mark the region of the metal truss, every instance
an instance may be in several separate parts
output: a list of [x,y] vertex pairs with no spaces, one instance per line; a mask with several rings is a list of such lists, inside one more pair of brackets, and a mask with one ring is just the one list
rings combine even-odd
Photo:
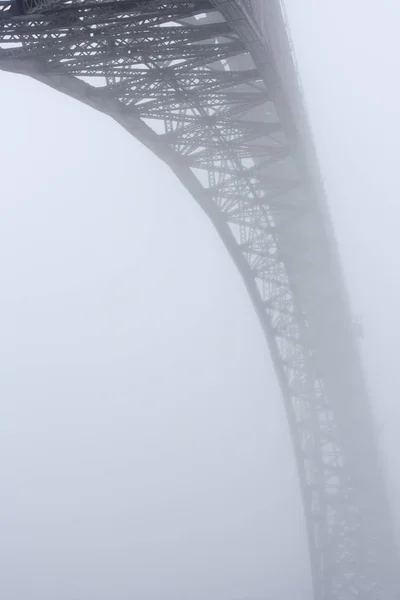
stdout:
[[242,276],[266,336],[283,398],[294,448],[306,521],[315,600],[399,600],[400,594],[397,555],[390,513],[376,446],[374,428],[344,288],[324,210],[301,151],[300,128],[287,97],[276,60],[267,40],[249,11],[257,0],[22,0],[0,3],[0,68],[30,76],[110,116],[167,164],[210,218]]

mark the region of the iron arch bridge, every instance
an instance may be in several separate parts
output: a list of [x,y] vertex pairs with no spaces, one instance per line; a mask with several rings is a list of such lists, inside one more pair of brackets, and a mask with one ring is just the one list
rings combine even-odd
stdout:
[[284,19],[279,0],[12,0],[0,0],[0,69],[30,76],[110,116],[169,166],[211,220],[241,274],[266,337],[282,394],[296,459],[306,523],[315,600],[396,600],[400,598],[399,568],[390,511],[377,450],[373,421],[360,361],[358,347],[319,172]]

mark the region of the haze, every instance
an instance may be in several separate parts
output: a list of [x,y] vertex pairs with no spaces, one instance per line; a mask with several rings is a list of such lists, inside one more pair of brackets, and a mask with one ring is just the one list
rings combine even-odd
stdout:
[[[2,167],[0,210],[0,457],[0,597],[6,600],[303,600],[311,598],[307,552],[297,479],[282,404],[265,342],[240,279],[208,221],[168,170],[108,118],[27,79],[1,73]],[[398,341],[400,333],[399,224],[398,140],[400,136],[399,85],[400,50],[397,33],[400,11],[397,0],[338,0],[334,3],[311,0],[286,0],[293,36],[354,311],[364,324],[363,354],[381,438],[392,503],[400,521],[399,441]]]

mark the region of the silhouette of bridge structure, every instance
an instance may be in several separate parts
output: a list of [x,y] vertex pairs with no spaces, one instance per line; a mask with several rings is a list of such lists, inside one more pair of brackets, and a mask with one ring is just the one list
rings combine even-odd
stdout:
[[374,423],[359,354],[358,341],[345,286],[319,168],[282,7],[277,0],[0,0],[0,68],[33,78],[109,116],[168,165],[210,219],[242,277],[266,337],[284,403],[294,449],[305,516],[315,600],[400,600],[400,573],[392,520],[377,446]]

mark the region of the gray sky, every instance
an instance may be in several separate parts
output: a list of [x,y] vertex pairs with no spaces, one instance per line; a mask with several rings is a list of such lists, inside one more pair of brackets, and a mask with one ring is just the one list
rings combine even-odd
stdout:
[[[113,600],[173,598],[177,600],[301,600],[309,597],[310,589],[302,512],[286,424],[266,345],[240,280],[208,221],[168,170],[109,119],[32,81],[1,73],[0,77],[2,124],[2,195],[0,203],[0,441],[0,596],[6,600]],[[355,313],[363,319],[365,362],[386,452],[392,497],[400,505],[400,484],[396,472],[398,421],[397,343],[400,327],[396,306],[400,305],[398,219],[397,143],[400,134],[397,27],[400,15],[396,0],[364,1],[287,0],[298,56]]]

